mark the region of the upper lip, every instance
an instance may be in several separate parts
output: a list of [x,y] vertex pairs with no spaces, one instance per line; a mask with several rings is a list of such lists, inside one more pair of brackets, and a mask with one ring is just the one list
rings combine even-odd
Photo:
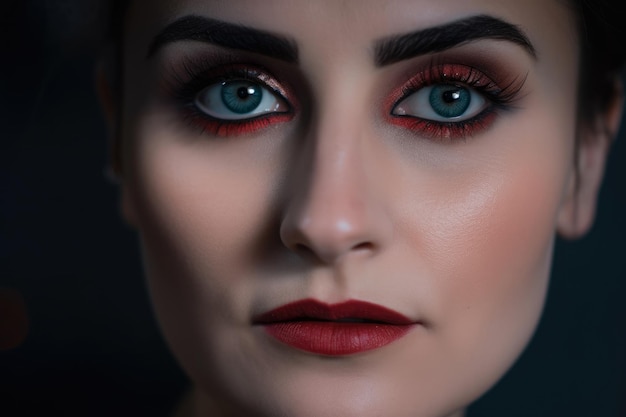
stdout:
[[283,305],[256,316],[253,320],[253,324],[268,324],[293,321],[323,321],[379,323],[393,325],[409,325],[417,322],[398,312],[383,306],[369,302],[354,300],[350,300],[334,304],[329,304],[313,299],[308,298]]

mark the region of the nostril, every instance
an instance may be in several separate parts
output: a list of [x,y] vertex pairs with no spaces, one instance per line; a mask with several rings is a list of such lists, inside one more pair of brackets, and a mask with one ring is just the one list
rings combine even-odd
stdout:
[[[338,259],[351,252],[363,254],[373,252],[377,250],[377,246],[375,242],[367,239],[359,239],[355,237],[345,236],[341,233],[337,234],[328,234],[327,236],[321,237],[312,233],[307,234],[298,234],[299,239],[293,234],[291,241],[285,240],[285,246],[293,252],[304,258],[311,259],[316,259],[325,263],[334,262]],[[332,235],[335,238],[328,238]]]
[[353,246],[352,250],[355,251],[370,251],[374,249],[374,245],[370,242],[363,242]]
[[302,243],[297,243],[292,247],[292,251],[296,254],[304,259],[308,259],[315,263],[321,260],[323,261],[323,254],[318,253],[318,252],[306,244]]
[[296,244],[294,249],[295,249],[296,252],[304,253],[307,252],[311,252],[311,251],[306,245],[299,243],[297,244]]
[[312,256],[314,255],[314,251],[308,246],[305,244],[299,243],[294,246],[294,252],[295,252],[303,256]]
[[320,202],[310,203],[305,207],[293,205],[291,210],[284,214],[280,226],[280,238],[285,248],[294,254],[313,263],[332,264],[351,254],[360,258],[369,257],[381,249],[381,239],[385,239],[386,228],[382,229],[380,224],[387,225],[385,217],[374,216],[371,209],[359,200],[347,198],[335,199],[329,208]]

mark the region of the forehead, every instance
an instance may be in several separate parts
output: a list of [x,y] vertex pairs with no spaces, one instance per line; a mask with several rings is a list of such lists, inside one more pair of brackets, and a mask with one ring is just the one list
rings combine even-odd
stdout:
[[197,14],[257,28],[290,35],[300,44],[305,45],[313,40],[322,41],[332,39],[333,43],[329,46],[345,43],[365,42],[393,34],[440,25],[447,22],[478,14],[489,14],[506,20],[521,27],[539,41],[551,39],[559,31],[570,37],[574,34],[574,19],[566,1],[550,0],[339,0],[134,0],[131,7],[130,20],[133,26],[140,25],[146,29],[154,31],[180,16]]

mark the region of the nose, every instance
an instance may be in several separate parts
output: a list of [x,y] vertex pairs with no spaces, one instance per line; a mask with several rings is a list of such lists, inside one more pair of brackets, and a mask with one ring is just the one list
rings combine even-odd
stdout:
[[392,226],[385,209],[384,191],[380,187],[375,147],[360,134],[362,124],[358,124],[355,129],[322,128],[307,138],[305,145],[299,153],[298,166],[293,172],[281,225],[280,233],[283,244],[291,250],[301,255],[315,258],[319,262],[329,265],[352,256],[371,256],[383,250],[391,238]]

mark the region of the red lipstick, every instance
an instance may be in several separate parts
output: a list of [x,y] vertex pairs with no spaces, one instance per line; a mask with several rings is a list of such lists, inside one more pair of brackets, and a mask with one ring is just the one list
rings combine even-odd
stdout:
[[404,336],[411,328],[419,323],[393,310],[371,303],[353,300],[331,305],[312,299],[305,299],[284,305],[257,316],[252,322],[257,325],[262,325],[267,333],[279,341],[294,348],[313,353],[332,356],[348,355],[363,352],[384,346]]

